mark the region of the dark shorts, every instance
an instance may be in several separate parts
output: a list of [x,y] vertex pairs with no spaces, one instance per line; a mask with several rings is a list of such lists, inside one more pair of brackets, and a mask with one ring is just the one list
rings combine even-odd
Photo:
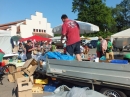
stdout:
[[68,45],[66,48],[66,52],[69,53],[72,57],[74,53],[75,54],[80,54],[80,42],[77,42],[71,45]]
[[27,60],[31,59],[32,57],[32,55],[30,54],[26,54]]

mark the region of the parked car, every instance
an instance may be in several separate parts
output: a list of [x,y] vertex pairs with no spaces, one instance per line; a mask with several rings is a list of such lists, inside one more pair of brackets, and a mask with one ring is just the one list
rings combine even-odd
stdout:
[[86,44],[89,48],[96,48],[97,46],[97,44],[98,40],[91,40],[90,42]]

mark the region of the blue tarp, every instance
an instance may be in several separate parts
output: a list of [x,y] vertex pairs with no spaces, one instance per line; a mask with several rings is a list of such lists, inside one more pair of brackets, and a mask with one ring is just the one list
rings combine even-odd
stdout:
[[53,59],[64,60],[75,60],[75,58],[73,56],[61,54],[60,52],[50,52],[46,53],[45,57],[46,55],[49,59]]
[[63,60],[67,60],[72,61],[70,60],[75,60],[75,57],[73,56],[61,54],[60,52],[47,52],[45,55],[40,57],[41,60],[45,60],[47,58],[52,59]]

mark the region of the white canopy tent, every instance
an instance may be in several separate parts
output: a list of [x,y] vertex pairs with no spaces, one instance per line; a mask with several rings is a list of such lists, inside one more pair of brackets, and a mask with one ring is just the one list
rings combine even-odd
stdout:
[[125,30],[124,30],[115,34],[110,37],[114,38],[130,38],[130,28]]
[[[77,21],[75,21],[79,24],[80,28],[80,34],[89,33],[91,33],[99,31],[99,27],[93,24],[85,22]],[[54,34],[61,34],[61,31],[62,25],[60,25],[58,26],[53,28],[52,31]]]
[[6,53],[4,54],[11,54],[12,52],[12,48],[10,40],[11,38],[11,32],[2,30],[0,30],[0,49]]

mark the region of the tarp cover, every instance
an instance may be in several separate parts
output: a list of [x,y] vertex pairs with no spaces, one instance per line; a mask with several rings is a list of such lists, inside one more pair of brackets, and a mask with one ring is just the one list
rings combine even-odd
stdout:
[[124,30],[115,34],[110,37],[114,38],[130,38],[130,28],[125,30]]
[[[54,94],[53,95],[45,96],[42,97],[46,97],[106,97],[106,96],[100,93],[93,90],[87,90],[84,88],[73,87],[72,89],[69,90],[71,91],[67,90],[62,90],[64,89],[61,90],[60,88],[59,92],[54,92]],[[56,90],[57,90],[57,89],[56,88]]]
[[12,49],[10,41],[11,39],[11,32],[7,31],[0,30],[0,48],[4,53],[5,51],[5,55],[6,54],[12,53]]

